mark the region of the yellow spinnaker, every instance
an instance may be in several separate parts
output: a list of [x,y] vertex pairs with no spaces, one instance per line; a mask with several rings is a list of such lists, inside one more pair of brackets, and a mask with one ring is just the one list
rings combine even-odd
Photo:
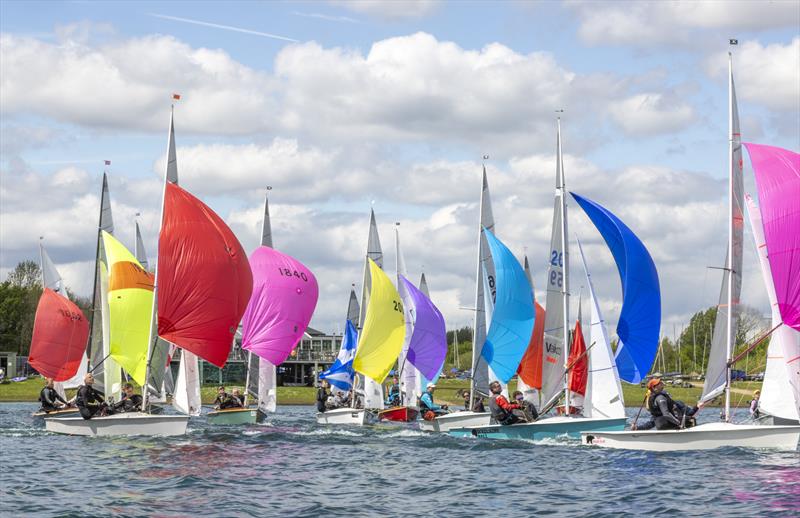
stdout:
[[110,355],[136,382],[143,386],[145,381],[148,345],[150,340],[150,324],[152,316],[153,292],[153,275],[144,270],[133,254],[111,235],[103,230],[102,235],[109,268],[109,287],[108,296],[110,320]]
[[371,279],[371,290],[364,324],[361,332],[353,365],[355,370],[371,378],[378,383],[383,382],[400,353],[404,342],[405,330],[403,308],[400,296],[390,279],[372,259],[368,259]]

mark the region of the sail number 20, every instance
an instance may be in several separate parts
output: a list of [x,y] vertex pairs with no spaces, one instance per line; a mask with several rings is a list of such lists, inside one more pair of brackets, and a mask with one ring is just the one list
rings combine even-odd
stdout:
[[395,300],[393,300],[394,310],[399,312],[402,313],[403,313],[403,307],[402,302]]
[[281,275],[289,277],[293,276],[298,278],[306,282],[308,281],[307,275],[303,272],[299,272],[296,270],[292,270],[288,268],[278,267],[278,271],[279,271]]

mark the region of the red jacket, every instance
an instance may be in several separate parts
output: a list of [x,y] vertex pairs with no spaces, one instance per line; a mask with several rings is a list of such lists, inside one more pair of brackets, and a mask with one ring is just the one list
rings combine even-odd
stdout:
[[495,396],[495,401],[499,407],[508,412],[515,409],[521,409],[521,406],[517,403],[510,403],[502,394]]

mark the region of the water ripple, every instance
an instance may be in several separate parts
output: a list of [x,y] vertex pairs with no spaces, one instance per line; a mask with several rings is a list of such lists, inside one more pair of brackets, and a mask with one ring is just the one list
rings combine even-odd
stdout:
[[621,514],[654,515],[797,516],[800,511],[800,453],[723,448],[715,451],[667,453],[605,450],[581,446],[578,442],[560,438],[535,441],[495,441],[424,434],[411,426],[387,425],[359,428],[318,427],[310,407],[283,407],[264,424],[241,427],[210,426],[203,417],[192,420],[188,435],[174,438],[151,437],[82,438],[51,435],[30,417],[34,404],[3,404],[0,408],[0,493],[3,515],[70,516],[282,516],[479,516],[522,515],[615,516]]

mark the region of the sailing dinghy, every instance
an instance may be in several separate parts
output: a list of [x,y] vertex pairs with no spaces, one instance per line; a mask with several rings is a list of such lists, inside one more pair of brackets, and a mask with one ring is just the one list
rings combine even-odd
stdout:
[[470,409],[441,415],[430,421],[419,421],[419,429],[428,432],[447,432],[452,428],[488,425],[492,415],[488,412],[475,412],[471,410],[479,398],[488,396],[491,375],[488,364],[481,354],[481,348],[486,339],[487,329],[491,320],[496,294],[496,277],[494,264],[485,232],[494,232],[494,220],[485,164],[482,171],[481,190],[479,208],[478,243],[478,255],[476,277],[475,315],[474,319],[470,387]]
[[[56,384],[68,381],[81,371],[81,363],[85,374],[85,352],[87,340],[89,336],[89,324],[81,309],[68,299],[63,282],[40,241],[40,259],[43,291],[37,306],[28,361],[42,376],[53,379]],[[48,412],[41,410],[32,415],[38,417],[75,414],[78,408],[66,407]],[[59,392],[57,384],[55,389],[66,399],[63,393],[63,387]]]
[[[582,434],[582,443],[604,447],[656,451],[703,450],[730,446],[739,447],[796,450],[800,436],[800,426],[767,426],[735,424],[731,422],[730,393],[734,341],[736,333],[740,293],[743,244],[743,184],[741,142],[731,60],[729,53],[729,206],[727,222],[729,234],[727,255],[717,316],[701,402],[706,402],[725,394],[724,422],[702,424],[688,429],[655,431],[587,432]],[[800,157],[792,152],[767,146],[747,145],[756,175],[771,275],[782,322],[776,329],[786,326],[797,329],[800,324],[800,272],[796,266],[800,251],[800,212],[797,208],[800,191],[798,176],[800,169]],[[788,342],[787,368],[797,370],[798,354]],[[796,391],[783,397],[796,397]]]
[[[185,376],[178,379],[175,398],[179,404],[187,399],[180,392],[194,386],[200,391],[196,368],[198,356],[220,367],[224,366],[232,344],[234,332],[249,300],[252,289],[252,274],[241,245],[222,219],[198,199],[177,185],[173,119],[171,115],[168,143],[167,167],[164,182],[158,261],[153,285],[146,285],[144,271],[133,256],[119,258],[121,289],[152,290],[152,301],[149,313],[149,331],[140,345],[136,339],[136,348],[146,348],[144,380],[149,380],[155,346],[159,337],[182,348],[182,368],[187,358],[193,358],[195,369],[181,369]],[[155,415],[148,413],[149,390],[143,390],[143,411],[91,418],[46,418],[46,430],[64,434],[96,436],[127,435],[182,435],[186,431],[189,415]],[[189,409],[190,413],[199,410],[199,400],[189,402],[197,407]],[[131,354],[127,346],[122,346],[118,354]],[[128,323],[138,330],[139,322],[132,320]],[[163,370],[163,358],[158,358],[158,368]],[[139,295],[125,300],[142,300]],[[129,330],[123,323],[121,329]],[[122,308],[129,310],[127,303]],[[187,380],[191,384],[182,386]]]
[[[253,272],[253,292],[242,320],[242,348],[248,351],[248,367],[244,408],[218,410],[208,414],[208,421],[213,424],[252,424],[266,417],[266,412],[275,410],[268,407],[268,397],[259,398],[259,405],[254,408],[248,408],[249,391],[252,363],[257,360],[260,374],[262,368],[274,373],[275,367],[284,362],[305,333],[317,303],[318,287],[316,279],[310,270],[299,261],[272,248],[271,233],[262,229],[262,244],[250,255],[250,265]],[[266,377],[259,374],[257,396],[263,391],[274,391],[274,376]],[[264,226],[269,227],[268,200],[265,204]]]

